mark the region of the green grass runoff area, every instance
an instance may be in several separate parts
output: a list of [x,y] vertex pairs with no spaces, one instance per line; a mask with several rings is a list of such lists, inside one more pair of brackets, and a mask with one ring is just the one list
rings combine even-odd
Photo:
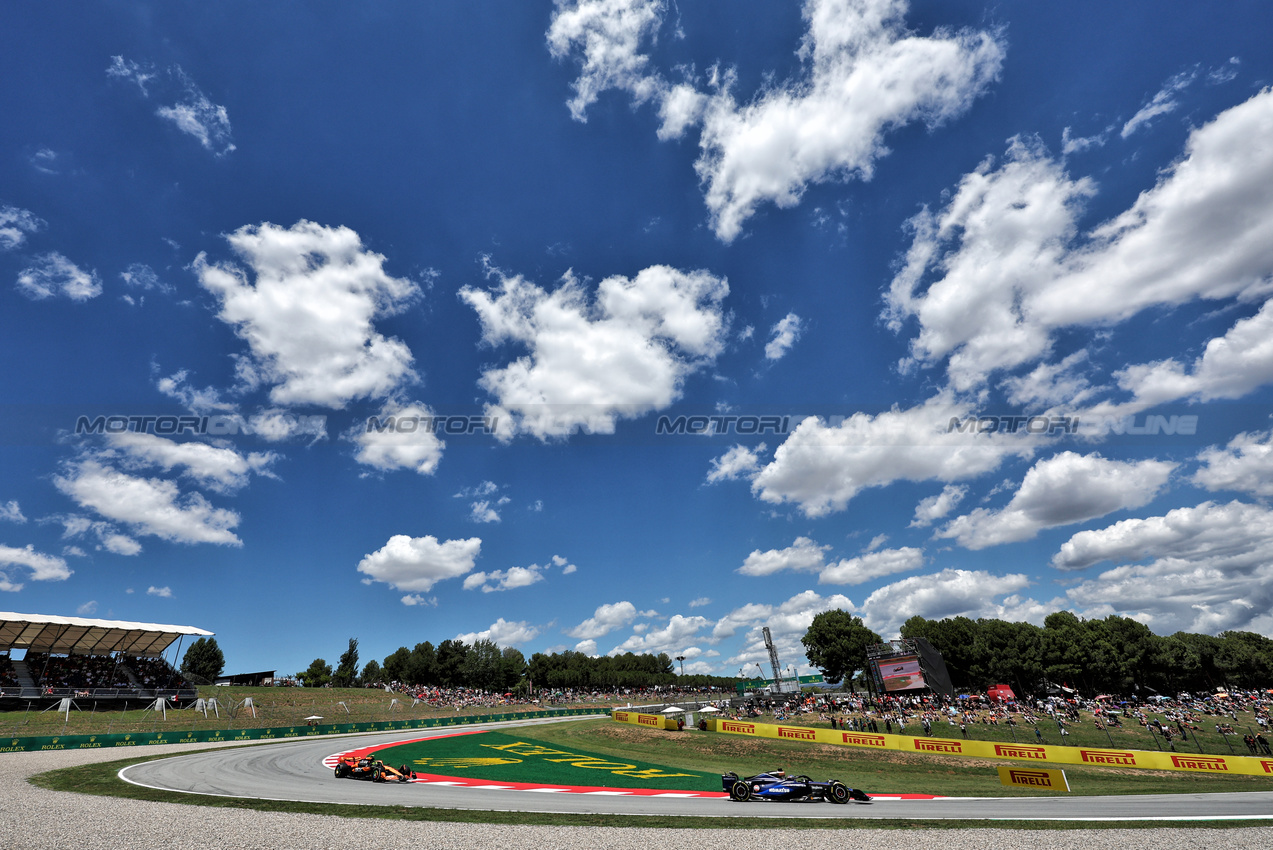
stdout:
[[[373,756],[391,765],[405,764],[417,773],[478,779],[496,782],[534,783],[551,785],[654,789],[669,791],[722,791],[720,772],[705,772],[653,763],[624,754],[599,754],[590,750],[585,740],[566,748],[537,737],[538,727],[504,732],[489,731],[432,738],[377,750]],[[591,726],[599,721],[582,721]]]
[[[581,721],[536,727],[530,734],[565,751],[578,746],[607,756],[637,759],[676,768],[719,775],[731,770],[742,776],[782,767],[790,774],[806,774],[818,780],[834,778],[870,794],[926,794],[962,797],[1038,796],[1038,790],[1002,786],[996,768],[1016,762],[846,747],[695,731],[664,731],[605,721]],[[1082,766],[1031,761],[1029,766],[1065,769],[1072,795],[1107,795],[1197,793],[1204,791],[1273,791],[1273,776],[1205,776],[1176,772]]]
[[[995,762],[903,753],[885,753],[784,741],[747,739],[715,733],[649,730],[604,720],[542,724],[525,730],[535,742],[568,752],[590,754],[712,776],[731,769],[741,774],[782,767],[820,779],[838,778],[869,793],[922,793],[952,796],[1025,796],[1032,792],[999,785]],[[152,759],[142,754],[124,760],[50,772],[31,779],[37,785],[52,789],[159,801],[259,810],[405,820],[554,825],[738,829],[799,829],[987,828],[986,821],[931,821],[909,818],[892,820],[841,818],[794,820],[751,817],[699,818],[460,811],[396,806],[339,806],[201,797],[141,788],[124,783],[116,777],[120,767]],[[1250,791],[1273,791],[1273,778],[1242,776],[1207,776],[1149,771],[1064,766],[1074,794],[1108,795]],[[1156,822],[1055,822],[1013,821],[1012,828],[1037,829],[1110,828],[1156,828]],[[1266,821],[1173,822],[1172,828],[1268,827]],[[523,740],[518,730],[504,730],[501,734]]]

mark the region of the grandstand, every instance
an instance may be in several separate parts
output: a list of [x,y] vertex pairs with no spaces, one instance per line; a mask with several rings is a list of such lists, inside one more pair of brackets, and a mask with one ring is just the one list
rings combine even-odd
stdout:
[[210,636],[214,633],[193,627],[0,612],[0,709],[69,699],[106,702],[111,708],[124,708],[133,703],[152,702],[159,697],[179,702],[196,699],[197,692],[163,656],[165,652],[188,636]]

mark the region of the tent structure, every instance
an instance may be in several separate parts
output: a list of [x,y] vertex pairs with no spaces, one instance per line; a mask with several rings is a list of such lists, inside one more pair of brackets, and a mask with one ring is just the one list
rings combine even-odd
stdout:
[[171,644],[186,636],[212,636],[213,632],[189,626],[155,624],[82,618],[0,612],[0,651],[11,651],[15,649],[56,654],[106,655],[117,651],[133,657],[160,657]]
[[1005,702],[1014,701],[1016,696],[1011,687],[1005,684],[995,684],[987,690],[987,695],[992,701]]

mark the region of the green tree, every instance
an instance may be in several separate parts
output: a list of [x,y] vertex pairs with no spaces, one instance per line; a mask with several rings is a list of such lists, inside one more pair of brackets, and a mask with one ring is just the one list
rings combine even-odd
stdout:
[[865,657],[867,647],[881,643],[883,639],[867,627],[860,618],[840,609],[817,613],[802,640],[809,663],[820,670],[827,681],[833,684],[847,678],[851,679],[856,672],[866,666]]
[[189,647],[183,658],[181,670],[184,674],[202,679],[211,682],[222,673],[224,666],[224,656],[214,638],[206,638],[200,637]]
[[410,684],[420,686],[435,686],[439,684],[437,660],[437,653],[431,642],[426,641],[415,646],[411,652],[406,665],[405,680]]
[[364,685],[375,685],[382,684],[384,680],[383,672],[380,664],[375,659],[371,659],[364,667],[362,672],[361,679]]
[[1147,676],[1153,675],[1158,655],[1157,650],[1160,639],[1144,624],[1130,618],[1108,615],[1103,622],[1110,643],[1115,649],[1115,669],[1116,681],[1111,686],[1111,691],[1122,694],[1139,691],[1141,686],[1147,684]]
[[1060,611],[1048,615],[1044,621],[1043,640],[1044,674],[1051,683],[1077,689],[1082,682],[1085,666],[1083,651],[1083,622],[1070,611]]
[[359,659],[358,648],[358,639],[350,637],[347,650],[341,656],[331,682],[333,687],[353,687],[357,684],[358,664]]
[[1219,644],[1216,654],[1216,665],[1223,672],[1226,683],[1245,688],[1268,687],[1268,683],[1273,680],[1273,640],[1253,632],[1239,631],[1224,631],[1217,636]]
[[459,687],[464,685],[464,663],[469,650],[468,645],[459,640],[447,640],[439,644],[437,651],[437,674],[438,684],[444,687]]
[[323,658],[316,658],[306,671],[297,673],[296,678],[306,687],[323,687],[330,683],[332,675],[332,668]]
[[494,691],[502,685],[501,655],[498,646],[490,639],[478,639],[469,648],[463,659],[462,679],[464,686],[490,691]]
[[986,618],[977,620],[974,647],[975,660],[971,671],[975,687],[982,688],[1001,683],[1010,685],[1019,696],[1024,696],[1036,689],[1043,675],[1041,630],[1029,623]]
[[400,681],[405,682],[409,681],[408,674],[408,667],[412,652],[405,647],[401,647],[383,660],[382,675],[386,682]]
[[514,647],[505,647],[501,650],[500,671],[501,687],[506,691],[514,691],[522,681],[527,669],[527,662],[522,652]]

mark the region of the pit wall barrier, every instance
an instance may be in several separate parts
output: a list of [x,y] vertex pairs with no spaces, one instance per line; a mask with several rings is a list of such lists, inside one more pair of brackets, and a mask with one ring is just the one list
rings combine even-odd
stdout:
[[376,723],[301,725],[289,727],[225,730],[162,731],[141,733],[20,737],[0,737],[0,752],[29,752],[101,748],[105,749],[139,746],[193,743],[237,743],[266,740],[282,740],[339,734],[383,732],[528,719],[590,715],[598,714],[597,709],[562,709],[488,715],[421,718]]
[[[1030,762],[1178,771],[1213,774],[1273,775],[1273,759],[1248,756],[1230,756],[1101,748],[1021,744],[870,733],[838,729],[813,728],[713,718],[706,720],[708,730],[728,734],[873,749]],[[675,721],[669,727],[662,724],[665,718],[657,715],[638,715],[631,712],[612,712],[613,720],[656,728],[676,728]]]

